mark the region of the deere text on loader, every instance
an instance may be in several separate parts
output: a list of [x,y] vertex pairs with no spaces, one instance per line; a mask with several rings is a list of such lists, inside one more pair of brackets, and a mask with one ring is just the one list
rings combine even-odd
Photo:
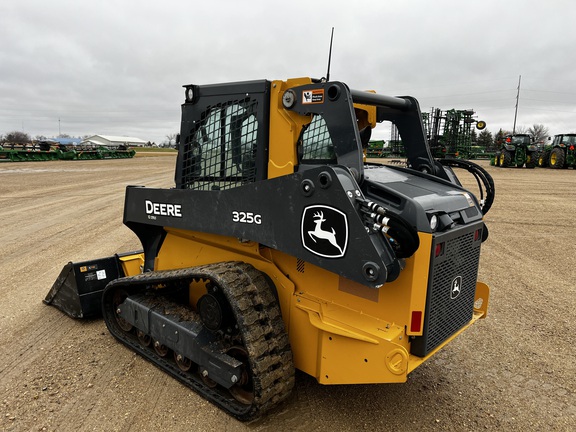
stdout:
[[[394,97],[354,90],[341,82],[302,78],[283,81],[264,80],[210,85],[186,85],[174,189],[127,187],[123,222],[141,239],[142,251],[66,265],[44,301],[77,318],[103,315],[108,329],[117,339],[236,418],[244,421],[254,419],[286,399],[293,388],[295,368],[311,375],[321,384],[397,383],[488,312],[489,288],[477,280],[481,245],[488,235],[483,217],[492,203],[495,189],[491,178],[480,166],[461,160],[434,161],[427,144],[417,101],[410,97]],[[409,168],[363,163],[363,148],[368,144],[371,129],[384,120],[393,122],[401,133]],[[453,168],[464,168],[481,180],[480,199],[461,186]]]

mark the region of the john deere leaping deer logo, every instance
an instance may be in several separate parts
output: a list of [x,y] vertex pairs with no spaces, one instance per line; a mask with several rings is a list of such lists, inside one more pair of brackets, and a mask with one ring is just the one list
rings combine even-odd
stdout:
[[460,295],[461,291],[462,281],[462,277],[458,276],[453,279],[453,280],[451,284],[451,299],[455,299]]
[[317,239],[324,239],[329,241],[329,243],[339,250],[342,255],[343,251],[336,241],[336,232],[332,226],[331,231],[323,230],[321,226],[326,220],[323,215],[323,212],[319,212],[314,214],[314,221],[316,225],[314,231],[308,231],[308,235],[317,243]]
[[321,205],[315,205],[304,208],[301,227],[301,235],[303,247],[316,255],[328,258],[338,258],[344,256],[346,250],[348,239],[348,227],[346,215],[341,211],[332,207]]

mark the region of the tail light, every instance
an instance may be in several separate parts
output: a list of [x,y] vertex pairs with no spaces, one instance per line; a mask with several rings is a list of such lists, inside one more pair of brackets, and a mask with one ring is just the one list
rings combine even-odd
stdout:
[[418,333],[420,332],[422,328],[422,324],[423,312],[421,311],[412,311],[411,321],[410,326],[410,332],[414,333]]
[[436,258],[440,256],[444,253],[444,244],[443,242],[441,243],[436,244],[435,251],[435,256]]
[[481,239],[482,230],[481,229],[477,229],[474,234],[474,241],[476,241]]

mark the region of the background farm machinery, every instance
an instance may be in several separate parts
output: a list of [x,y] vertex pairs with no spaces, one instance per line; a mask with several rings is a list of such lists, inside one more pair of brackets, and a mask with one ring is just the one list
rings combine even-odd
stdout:
[[555,169],[566,168],[571,167],[576,168],[576,134],[561,134],[555,135],[551,144],[546,145],[540,154],[537,163],[539,167],[549,167]]
[[537,163],[539,154],[537,146],[529,134],[511,134],[504,137],[498,143],[498,149],[494,157],[494,165],[502,167],[519,167],[534,168]]
[[443,111],[437,108],[430,111],[431,112],[423,114],[423,122],[429,138],[429,145],[434,157],[439,158],[449,157],[456,158],[472,159],[484,156],[484,150],[478,146],[473,145],[473,125],[476,124],[476,129],[481,130],[486,127],[486,122],[473,119],[475,113],[472,109],[464,110],[458,110],[454,109]]
[[24,162],[31,161],[72,160],[114,159],[125,158],[132,158],[135,154],[135,150],[122,146],[116,148],[112,148],[101,146],[69,146],[43,141],[29,144],[18,144],[10,143],[0,145],[0,161]]
[[[454,158],[471,159],[488,157],[483,147],[474,145],[474,124],[477,130],[483,130],[487,124],[474,118],[475,111],[471,109],[465,110],[452,109],[444,111],[438,108],[432,108],[430,112],[422,113],[422,121],[432,155],[436,158]],[[374,141],[370,142],[367,153],[367,157],[404,157],[404,148],[397,129],[392,125],[391,132],[391,137],[387,147],[383,141]]]

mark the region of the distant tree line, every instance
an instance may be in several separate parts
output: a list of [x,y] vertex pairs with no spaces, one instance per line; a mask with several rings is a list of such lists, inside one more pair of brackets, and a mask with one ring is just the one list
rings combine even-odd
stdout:
[[24,144],[29,143],[32,141],[29,135],[23,132],[18,131],[14,131],[2,136],[0,136],[0,141],[4,143],[8,142],[9,143]]
[[[0,144],[4,143],[19,144],[27,144],[31,143],[35,141],[44,141],[50,139],[43,135],[38,135],[33,138],[28,134],[20,131],[14,131],[3,135],[0,133]],[[90,137],[90,135],[86,135],[77,137],[70,136],[72,135],[62,133],[57,136],[57,138],[75,138],[86,139]],[[157,147],[156,143],[148,141],[146,145],[148,147]],[[176,134],[174,134],[174,139],[175,138]]]
[[[45,136],[39,135],[33,138],[28,134],[24,132],[18,131],[13,131],[3,135],[0,134],[0,143],[4,143],[25,144],[30,143],[34,141],[41,141],[49,139]],[[76,138],[66,134],[60,134],[57,138]],[[78,138],[84,139],[88,137],[88,135]]]

